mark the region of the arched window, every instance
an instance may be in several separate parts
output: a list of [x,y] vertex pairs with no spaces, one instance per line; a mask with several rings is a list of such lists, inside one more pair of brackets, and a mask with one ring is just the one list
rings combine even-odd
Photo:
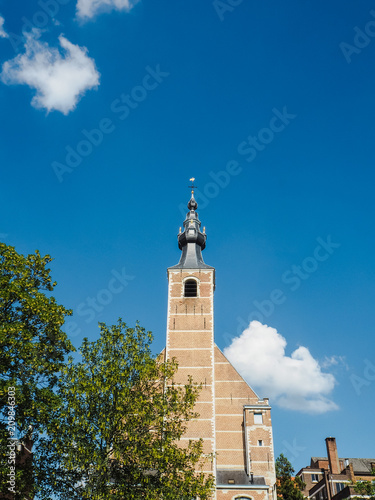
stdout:
[[237,496],[233,499],[236,500],[252,500],[251,497],[239,496]]
[[193,279],[189,279],[185,281],[184,286],[184,296],[187,297],[197,297],[197,281]]

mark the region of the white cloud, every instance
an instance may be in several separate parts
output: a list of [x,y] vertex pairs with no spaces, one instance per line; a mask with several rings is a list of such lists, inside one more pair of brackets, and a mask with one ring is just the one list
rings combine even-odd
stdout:
[[77,0],[77,16],[82,19],[86,20],[93,17],[97,14],[101,12],[113,10],[123,10],[127,12],[131,10],[138,1],[139,0]]
[[234,338],[230,346],[223,351],[225,355],[252,387],[259,388],[263,396],[272,398],[273,402],[284,408],[317,414],[337,409],[337,405],[327,397],[332,391],[336,382],[335,378],[331,373],[322,373],[320,363],[313,358],[307,347],[300,346],[293,352],[290,357],[285,355],[286,339],[274,329],[257,321],[252,321],[247,329],[238,337]]
[[32,105],[37,108],[43,108],[49,111],[57,110],[66,115],[76,107],[77,103],[86,91],[99,85],[99,74],[96,68],[94,60],[87,56],[87,49],[73,44],[60,34],[59,40],[62,51],[38,40],[40,32],[35,29],[31,32],[26,34],[25,53],[17,55],[14,59],[8,61],[3,64],[1,78],[5,84],[25,84],[37,90],[32,100]]
[[7,38],[8,36],[8,35],[5,31],[3,25],[4,27],[4,22],[5,22],[4,18],[0,15],[0,38]]
[[329,368],[331,366],[342,367],[346,369],[344,370],[349,370],[349,367],[346,361],[346,360],[345,356],[341,356],[333,355],[329,357],[325,356],[321,363],[320,363],[322,368],[325,369]]

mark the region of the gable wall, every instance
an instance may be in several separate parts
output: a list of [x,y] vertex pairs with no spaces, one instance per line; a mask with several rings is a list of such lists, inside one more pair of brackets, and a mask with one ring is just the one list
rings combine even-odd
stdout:
[[[257,476],[263,476],[270,488],[269,493],[272,494],[275,478],[272,427],[270,408],[267,400],[260,400],[256,394],[242,378],[226,358],[217,346],[215,346],[215,409],[217,465],[217,469],[246,470]],[[258,494],[262,498],[266,498],[267,490],[257,491],[251,490],[251,496],[254,500]],[[254,412],[262,413],[263,423],[258,425],[254,421]],[[227,494],[221,493],[220,499],[233,498],[234,492],[228,490]],[[263,446],[258,446],[261,439]],[[244,406],[252,408],[246,408],[244,413]],[[244,432],[244,420],[246,425]],[[250,494],[249,490],[246,494]]]

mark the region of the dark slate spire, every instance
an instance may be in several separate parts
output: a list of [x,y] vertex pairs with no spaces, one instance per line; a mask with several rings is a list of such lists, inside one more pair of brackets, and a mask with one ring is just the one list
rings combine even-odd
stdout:
[[[196,211],[198,204],[194,197],[194,185],[192,185],[191,197],[188,203],[188,207],[189,211],[183,224],[184,230],[178,234],[178,244],[182,252],[179,264],[178,264],[172,268],[179,268],[198,269],[207,268],[212,269],[212,267],[205,264],[203,260],[201,252],[205,248],[206,242],[206,238],[205,230],[200,231],[201,224]],[[193,182],[196,179],[189,179]]]

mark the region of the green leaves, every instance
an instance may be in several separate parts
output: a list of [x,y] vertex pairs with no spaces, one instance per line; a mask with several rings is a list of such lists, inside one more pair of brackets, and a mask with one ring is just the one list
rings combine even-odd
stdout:
[[[13,247],[0,243],[0,435],[1,439],[0,450],[1,457],[0,482],[5,488],[8,469],[6,462],[6,445],[8,436],[6,428],[7,418],[7,389],[10,385],[15,387],[17,438],[24,439],[31,425],[34,430],[34,439],[44,432],[51,412],[58,404],[58,399],[54,391],[57,381],[57,374],[63,366],[65,355],[74,348],[61,328],[66,315],[70,315],[71,311],[56,303],[55,298],[45,295],[53,290],[55,285],[50,276],[50,270],[46,266],[52,260],[50,256],[41,257],[38,251],[26,257],[17,253]],[[19,488],[19,497],[23,498],[22,492],[23,484],[32,485],[31,466],[25,464],[17,469],[17,484]]]
[[75,364],[71,360],[62,372],[58,391],[63,405],[54,413],[49,431],[51,439],[45,442],[44,452],[52,465],[49,478],[42,487],[46,498],[54,490],[48,490],[48,485],[52,484],[51,477],[59,484],[58,498],[123,499],[173,499],[177,498],[188,499],[198,496],[203,500],[210,497],[214,478],[195,472],[202,455],[202,441],[191,442],[184,448],[179,448],[178,441],[186,427],[186,422],[195,416],[194,405],[200,389],[190,381],[185,387],[176,387],[171,380],[177,369],[176,361],[157,360],[151,353],[152,335],[138,325],[131,329],[120,319],[117,324],[110,327],[100,323],[101,337],[95,342],[84,340],[81,349],[82,361]]
[[304,497],[301,491],[305,486],[305,485],[299,477],[292,477],[294,473],[294,469],[288,459],[282,454],[280,454],[275,463],[276,467],[277,489],[277,494],[278,498],[282,498],[284,500],[303,500]]
[[[363,480],[359,481],[354,484],[354,491],[360,495],[361,496],[355,497],[353,497],[357,500],[363,497],[364,495],[367,499],[371,500],[375,500],[375,479],[371,481],[367,481]],[[372,475],[375,475],[375,469],[372,469]]]

